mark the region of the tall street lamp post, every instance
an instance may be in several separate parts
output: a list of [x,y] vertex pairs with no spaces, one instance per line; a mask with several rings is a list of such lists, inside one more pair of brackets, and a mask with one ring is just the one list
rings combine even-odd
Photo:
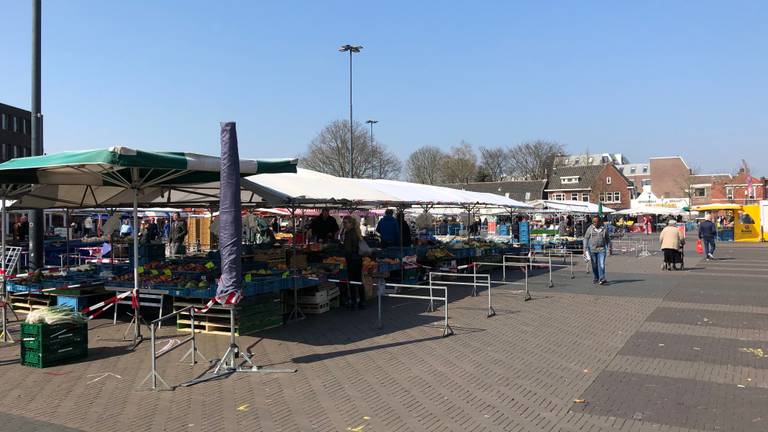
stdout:
[[374,142],[373,125],[379,122],[377,121],[379,120],[374,120],[370,119],[365,122],[370,125],[370,142],[372,146]]
[[[43,148],[41,102],[41,0],[32,0],[32,7],[32,68],[31,115],[31,156],[38,156],[43,154]],[[37,209],[29,212],[29,267],[32,271],[44,268],[43,234],[43,210]]]
[[350,156],[349,177],[354,178],[354,147],[353,124],[352,88],[352,57],[353,53],[359,53],[363,47],[361,46],[356,46],[347,44],[340,47],[339,52],[349,52],[349,109],[350,145],[349,154]]

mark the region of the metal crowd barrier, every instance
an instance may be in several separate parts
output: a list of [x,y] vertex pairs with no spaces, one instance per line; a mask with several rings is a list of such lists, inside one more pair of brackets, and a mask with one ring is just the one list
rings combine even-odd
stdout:
[[[380,328],[383,326],[382,319],[382,297],[405,298],[414,299],[429,300],[430,304],[433,304],[434,300],[444,301],[444,319],[443,338],[454,334],[453,330],[449,324],[448,319],[448,288],[445,286],[434,286],[430,284],[429,286],[391,283],[387,283],[380,279],[378,285],[378,320],[377,327]],[[397,293],[393,292],[386,292],[386,288],[405,288],[422,289],[429,288],[430,296],[423,296]],[[431,294],[433,289],[440,289],[444,290],[444,297],[435,297]]]
[[[482,287],[486,288],[488,292],[488,311],[487,318],[496,314],[492,307],[491,298],[491,281],[490,274],[479,274],[475,271],[472,273],[456,273],[434,272],[429,272],[430,296],[432,296],[432,289],[434,281],[440,277],[446,277],[446,276],[458,278],[473,278],[472,282],[442,281],[440,282],[446,282],[452,285],[473,286],[472,296],[478,296],[477,288]],[[434,304],[431,300],[428,310],[430,312],[434,310]]]
[[[522,263],[510,262],[502,263],[480,262],[475,262],[473,267],[475,274],[481,266],[485,266],[496,267],[501,266],[504,271],[503,278],[505,279],[501,281],[490,279],[491,284],[508,285],[523,285],[525,289],[519,290],[502,290],[509,293],[516,294],[524,293],[524,301],[528,301],[532,299],[530,294],[528,281],[529,279],[529,272],[528,263]],[[506,267],[515,267],[523,270],[525,277],[523,282],[510,282],[506,280]],[[489,296],[489,317],[495,315],[495,312],[492,306],[491,293],[491,289],[488,290]]]
[[[152,390],[158,390],[158,380],[164,388],[160,390],[171,390],[173,389],[160,375],[157,370],[157,360],[162,356],[191,341],[191,346],[189,350],[178,362],[184,362],[187,357],[191,356],[191,365],[196,365],[198,354],[203,360],[208,361],[197,348],[195,326],[195,306],[188,306],[184,308],[151,321],[150,326],[151,354],[151,371],[148,375],[142,382],[140,386],[147,382],[147,380],[151,380],[151,386]],[[191,335],[186,338],[181,340],[178,344],[165,349],[158,353],[156,347],[156,331],[161,322],[176,316],[181,313],[189,311],[190,315]]]
[[[510,260],[518,259],[519,260],[523,260],[532,272],[534,264],[540,265],[546,263],[539,263],[534,261],[535,252],[531,251],[526,255],[521,256],[517,255],[506,254],[502,256],[502,263],[504,266],[502,270],[503,277],[506,281],[506,264],[510,263],[509,259]],[[546,265],[548,271],[549,277],[548,286],[550,288],[554,286],[552,275],[552,269],[551,256],[549,256]],[[511,263],[518,263],[518,261],[511,261]]]

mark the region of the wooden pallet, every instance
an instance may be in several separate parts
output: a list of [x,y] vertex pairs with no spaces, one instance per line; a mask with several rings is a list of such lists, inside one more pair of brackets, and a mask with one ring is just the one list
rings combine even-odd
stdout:
[[55,304],[55,297],[43,294],[12,294],[10,297],[10,304],[13,310],[19,312],[28,314],[33,311],[45,308]]
[[[258,331],[264,330],[282,325],[281,305],[277,304],[273,305],[263,304],[246,304],[236,306],[235,321],[235,333],[239,335],[249,334]],[[219,305],[214,305],[208,312],[195,314],[195,332],[211,334],[230,334],[230,315],[229,310]],[[177,320],[177,329],[182,332],[191,332],[192,320],[188,310],[179,314]],[[203,307],[200,303],[175,300],[174,305],[175,312],[189,305]],[[240,327],[247,328],[245,332],[240,331]]]

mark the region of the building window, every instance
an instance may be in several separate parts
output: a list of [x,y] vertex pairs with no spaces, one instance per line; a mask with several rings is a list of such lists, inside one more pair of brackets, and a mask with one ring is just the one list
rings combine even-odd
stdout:
[[606,184],[609,185],[612,183],[612,180],[610,176],[607,176],[606,179]]
[[587,202],[589,202],[589,194],[587,193],[582,193],[582,201]]
[[525,199],[526,201],[530,200],[531,196],[531,192],[526,192],[525,195]]
[[693,196],[696,197],[706,197],[706,188],[694,188],[693,192]]
[[578,201],[579,199],[579,193],[573,192],[572,194],[571,192],[571,197],[570,199],[574,201]]
[[630,174],[636,174],[636,167],[631,167],[630,170]]
[[568,176],[566,177],[560,177],[560,180],[562,184],[571,184],[578,183],[581,177],[577,176]]
[[552,200],[562,201],[565,200],[565,194],[563,193],[553,193],[555,194],[551,194]]
[[0,128],[3,130],[7,130],[8,128],[8,115],[4,113],[1,115],[0,116]]
[[651,179],[643,179],[641,182],[642,186],[650,186],[651,184]]
[[621,196],[620,192],[609,192],[605,193],[601,193],[599,196],[600,201],[606,203],[621,203]]
[[577,159],[574,159],[574,166],[577,165],[581,164],[580,163],[580,159],[579,158],[575,158]]
[[20,128],[19,119],[18,117],[14,116],[12,116],[12,130],[14,133],[18,133]]
[[648,173],[648,166],[643,166],[642,172],[645,174]]
[[730,186],[726,187],[726,198],[729,200],[733,200],[734,198],[734,188]]

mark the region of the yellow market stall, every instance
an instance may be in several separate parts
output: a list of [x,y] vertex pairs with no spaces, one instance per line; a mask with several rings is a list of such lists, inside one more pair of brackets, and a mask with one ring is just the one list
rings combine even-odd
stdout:
[[691,210],[717,214],[722,213],[726,213],[727,224],[718,226],[718,238],[721,240],[732,240],[738,242],[760,242],[766,235],[762,222],[761,214],[766,212],[760,208],[765,205],[760,204],[742,205],[729,203],[727,204],[710,204],[692,207]]

